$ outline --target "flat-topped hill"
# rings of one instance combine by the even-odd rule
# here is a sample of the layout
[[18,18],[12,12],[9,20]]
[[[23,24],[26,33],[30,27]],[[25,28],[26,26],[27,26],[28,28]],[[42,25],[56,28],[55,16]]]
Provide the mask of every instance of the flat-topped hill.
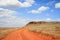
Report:
[[32,31],[45,34],[49,34],[53,35],[60,36],[60,22],[31,22],[27,24],[26,27],[28,27],[30,31]]

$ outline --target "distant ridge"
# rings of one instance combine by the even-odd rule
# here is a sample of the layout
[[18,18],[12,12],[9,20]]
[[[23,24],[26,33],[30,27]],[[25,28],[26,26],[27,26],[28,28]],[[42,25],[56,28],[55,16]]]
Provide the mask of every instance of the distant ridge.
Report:
[[36,22],[38,21],[33,21],[28,23],[27,22],[27,26],[29,24],[41,24],[50,23],[53,24],[51,23],[57,24],[55,23],[60,23],[60,22],[53,22],[41,21]]

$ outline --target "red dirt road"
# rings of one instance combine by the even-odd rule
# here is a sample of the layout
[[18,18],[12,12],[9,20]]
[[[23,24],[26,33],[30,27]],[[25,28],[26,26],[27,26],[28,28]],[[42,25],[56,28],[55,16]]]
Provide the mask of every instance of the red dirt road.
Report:
[[48,36],[46,35],[40,34],[33,32],[30,31],[26,28],[22,28],[22,29],[15,31],[7,35],[7,36],[0,40],[60,40],[60,38],[53,38],[52,36]]

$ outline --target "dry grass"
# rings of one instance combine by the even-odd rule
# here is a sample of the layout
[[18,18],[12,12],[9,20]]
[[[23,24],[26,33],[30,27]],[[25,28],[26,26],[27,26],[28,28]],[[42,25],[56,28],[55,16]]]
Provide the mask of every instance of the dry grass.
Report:
[[[31,22],[29,23],[24,27],[28,27],[30,31],[32,31],[40,33],[50,34],[60,36],[60,22],[54,22],[56,23],[50,22],[45,22],[47,23],[43,22]],[[2,38],[6,36],[8,34],[13,31],[15,31],[21,28],[0,28],[0,38]]]
[[13,31],[15,31],[21,28],[0,28],[0,38],[2,38],[6,36],[8,34]]
[[35,22],[31,22],[33,23],[30,23],[30,25],[27,25],[30,31],[33,31],[39,33],[47,34],[51,35],[60,36],[60,22],[37,22],[39,23]]

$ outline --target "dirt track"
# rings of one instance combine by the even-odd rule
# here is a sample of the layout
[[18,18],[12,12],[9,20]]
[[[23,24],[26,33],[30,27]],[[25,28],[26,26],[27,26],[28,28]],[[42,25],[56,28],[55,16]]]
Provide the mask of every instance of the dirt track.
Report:
[[20,28],[0,28],[0,38],[3,38],[4,37],[11,32],[18,30]]
[[[60,22],[54,22],[56,23],[50,22],[31,22],[29,23],[24,27],[28,27],[30,31],[34,31],[35,32],[48,34],[59,36],[60,36]],[[4,37],[11,32],[17,30],[21,28],[9,28],[11,29],[7,28],[3,28],[1,29],[0,30],[0,38]]]

